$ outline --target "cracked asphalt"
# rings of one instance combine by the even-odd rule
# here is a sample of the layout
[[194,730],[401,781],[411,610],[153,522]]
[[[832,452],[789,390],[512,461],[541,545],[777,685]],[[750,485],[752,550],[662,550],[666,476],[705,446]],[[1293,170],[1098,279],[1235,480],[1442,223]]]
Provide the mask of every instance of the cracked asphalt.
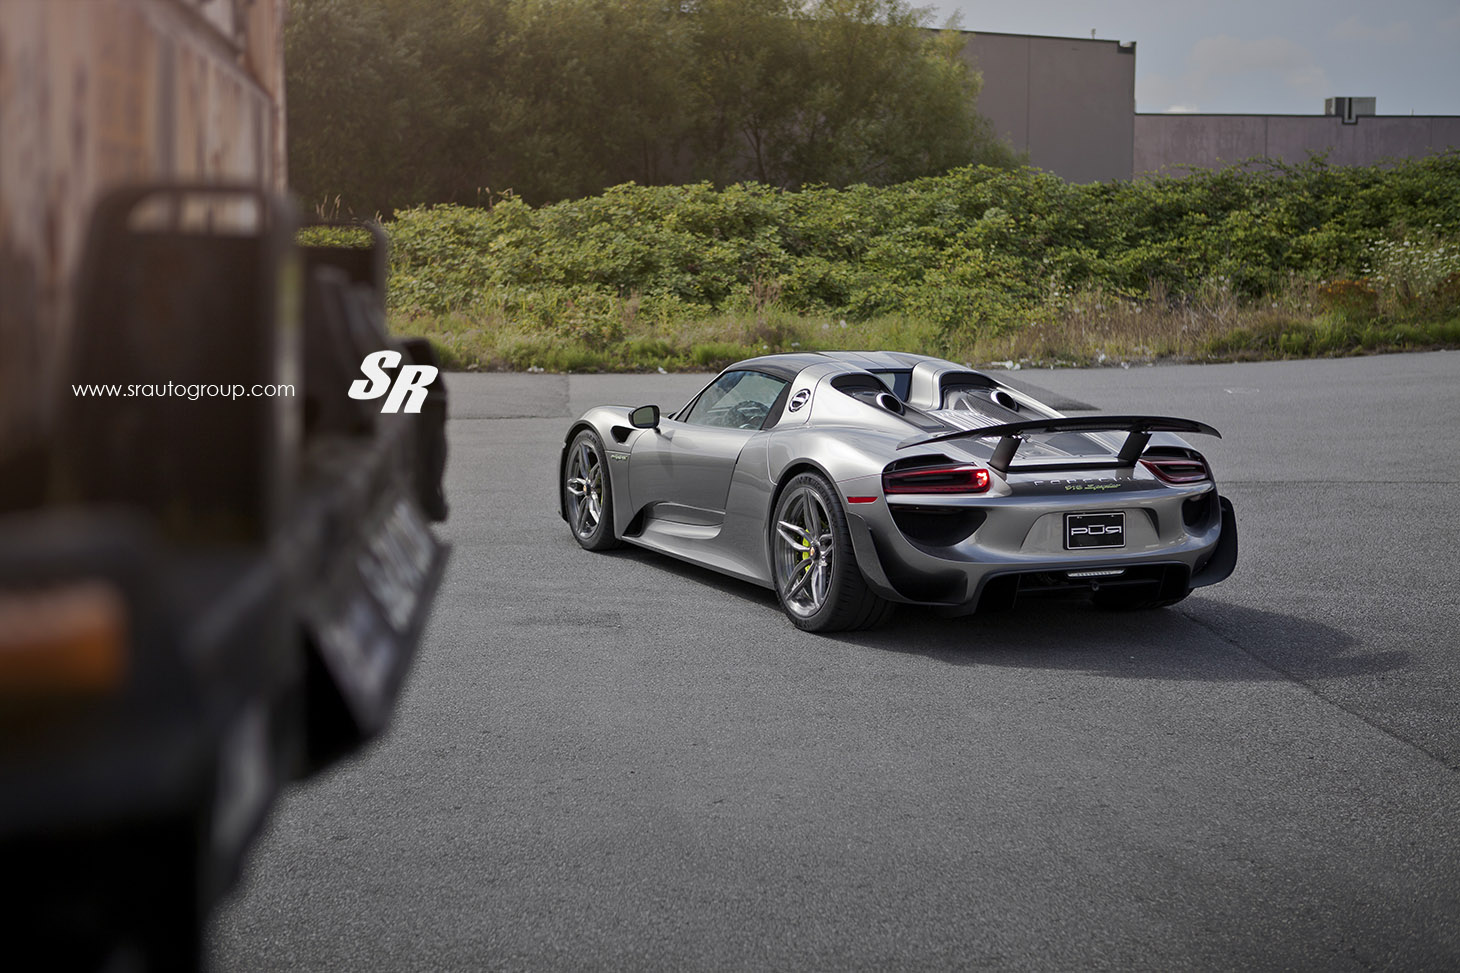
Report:
[[1242,552],[1235,576],[1166,611],[1120,615],[1059,603],[990,616],[942,620],[905,609],[879,631],[829,639],[794,630],[768,592],[635,549],[598,556],[579,550],[555,511],[556,456],[570,417],[597,403],[680,405],[706,376],[450,375],[450,567],[392,732],[364,755],[286,794],[252,857],[241,889],[213,921],[209,951],[215,970],[1264,969],[1460,969],[1460,521],[1460,351],[1330,361],[999,373],[1045,392],[1062,409],[1185,415],[1215,424],[1226,438],[1201,442],[1239,516]]

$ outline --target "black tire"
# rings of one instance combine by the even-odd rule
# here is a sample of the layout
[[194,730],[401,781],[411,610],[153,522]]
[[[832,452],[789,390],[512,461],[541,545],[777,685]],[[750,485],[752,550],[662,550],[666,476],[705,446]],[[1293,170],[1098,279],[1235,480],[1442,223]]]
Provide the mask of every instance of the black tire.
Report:
[[569,527],[580,546],[591,551],[603,551],[618,547],[621,542],[614,533],[611,489],[607,468],[607,456],[601,440],[593,430],[584,429],[573,439],[561,470],[560,487],[563,509],[566,513]]
[[794,625],[808,632],[831,632],[870,629],[884,622],[891,615],[894,605],[871,591],[857,566],[846,518],[839,498],[824,477],[810,472],[797,475],[786,484],[777,502],[770,528],[770,544],[773,579],[779,602]]

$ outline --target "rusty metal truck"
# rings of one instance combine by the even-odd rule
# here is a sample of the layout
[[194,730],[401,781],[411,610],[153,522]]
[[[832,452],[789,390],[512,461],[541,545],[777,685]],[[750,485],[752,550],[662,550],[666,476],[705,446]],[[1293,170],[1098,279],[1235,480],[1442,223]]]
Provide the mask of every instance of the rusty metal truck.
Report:
[[[320,231],[301,246],[299,215],[287,196],[282,50],[287,0],[0,0],[0,863],[0,919],[10,956],[32,957],[37,969],[186,970],[200,965],[205,917],[232,884],[281,787],[358,750],[386,727],[426,622],[447,554],[429,523],[444,519],[445,396],[429,344],[389,336],[384,325],[385,237],[374,227]],[[369,355],[424,392],[405,401],[349,395]]]

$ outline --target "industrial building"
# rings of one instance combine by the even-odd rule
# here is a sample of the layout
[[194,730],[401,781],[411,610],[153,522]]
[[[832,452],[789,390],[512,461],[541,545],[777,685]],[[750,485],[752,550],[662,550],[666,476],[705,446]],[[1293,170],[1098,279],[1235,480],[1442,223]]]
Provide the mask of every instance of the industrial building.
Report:
[[1460,149],[1460,116],[1389,116],[1378,114],[1374,97],[1336,97],[1326,99],[1321,115],[1139,113],[1135,111],[1136,42],[980,32],[965,32],[963,58],[984,77],[977,108],[991,123],[996,134],[1036,166],[1075,182],[1103,181],[1215,168],[1259,157],[1297,163],[1322,154],[1332,165],[1364,165]]

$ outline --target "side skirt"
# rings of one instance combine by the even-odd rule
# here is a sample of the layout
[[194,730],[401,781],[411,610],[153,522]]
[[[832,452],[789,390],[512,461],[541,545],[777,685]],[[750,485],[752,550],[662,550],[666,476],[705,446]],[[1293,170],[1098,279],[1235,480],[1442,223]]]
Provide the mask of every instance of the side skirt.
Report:
[[726,556],[714,550],[707,550],[702,546],[708,539],[692,539],[670,533],[661,527],[657,529],[654,521],[650,521],[640,535],[621,538],[627,543],[681,560],[687,563],[712,570],[767,589],[774,588],[769,578],[760,576],[737,559]]

